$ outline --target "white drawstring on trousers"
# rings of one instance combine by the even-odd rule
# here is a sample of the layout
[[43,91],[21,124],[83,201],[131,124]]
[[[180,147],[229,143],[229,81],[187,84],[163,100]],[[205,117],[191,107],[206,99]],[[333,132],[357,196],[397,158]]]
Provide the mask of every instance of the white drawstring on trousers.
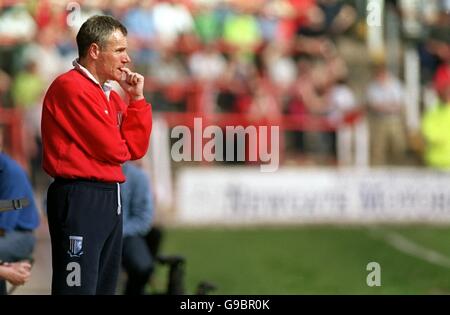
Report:
[[117,214],[120,215],[121,211],[121,202],[120,189],[120,185],[121,184],[117,183],[118,191],[117,189],[118,201]]

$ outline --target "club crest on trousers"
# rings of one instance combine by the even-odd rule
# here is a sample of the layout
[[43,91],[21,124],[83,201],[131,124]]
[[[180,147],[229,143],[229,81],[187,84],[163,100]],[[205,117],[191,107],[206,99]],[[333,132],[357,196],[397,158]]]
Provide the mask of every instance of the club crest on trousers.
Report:
[[69,248],[68,253],[70,257],[80,257],[83,253],[82,247],[83,243],[83,237],[79,236],[69,236]]

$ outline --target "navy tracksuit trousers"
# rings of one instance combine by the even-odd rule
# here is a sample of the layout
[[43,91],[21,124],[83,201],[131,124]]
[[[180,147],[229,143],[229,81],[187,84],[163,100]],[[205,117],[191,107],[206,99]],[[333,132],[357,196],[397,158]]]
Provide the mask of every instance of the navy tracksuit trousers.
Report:
[[120,268],[122,249],[122,215],[120,209],[120,191],[117,183],[106,183],[84,180],[57,179],[49,186],[47,198],[47,209],[52,251],[52,294],[106,294],[111,295],[115,294],[118,276]]

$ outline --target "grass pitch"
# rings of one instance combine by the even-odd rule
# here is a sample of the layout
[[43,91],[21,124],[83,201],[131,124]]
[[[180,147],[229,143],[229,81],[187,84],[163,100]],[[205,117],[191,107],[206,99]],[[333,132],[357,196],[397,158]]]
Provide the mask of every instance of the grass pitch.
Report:
[[[186,258],[185,279],[186,294],[194,293],[198,283],[205,280],[215,284],[218,288],[211,294],[290,294],[450,294],[450,227],[444,226],[311,226],[268,228],[174,228],[166,229],[160,254],[180,254]],[[381,266],[380,274],[381,286],[368,286],[366,280],[372,270],[366,270],[368,262],[376,262]],[[153,288],[160,291],[164,288],[168,270],[158,266],[153,283]]]

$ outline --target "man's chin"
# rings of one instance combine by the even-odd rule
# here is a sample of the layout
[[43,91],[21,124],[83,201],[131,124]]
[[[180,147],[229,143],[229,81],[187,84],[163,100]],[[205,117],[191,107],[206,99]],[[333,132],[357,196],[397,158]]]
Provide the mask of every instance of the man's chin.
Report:
[[115,75],[110,78],[110,80],[119,82],[121,80],[122,76],[121,74],[117,74],[119,75]]

